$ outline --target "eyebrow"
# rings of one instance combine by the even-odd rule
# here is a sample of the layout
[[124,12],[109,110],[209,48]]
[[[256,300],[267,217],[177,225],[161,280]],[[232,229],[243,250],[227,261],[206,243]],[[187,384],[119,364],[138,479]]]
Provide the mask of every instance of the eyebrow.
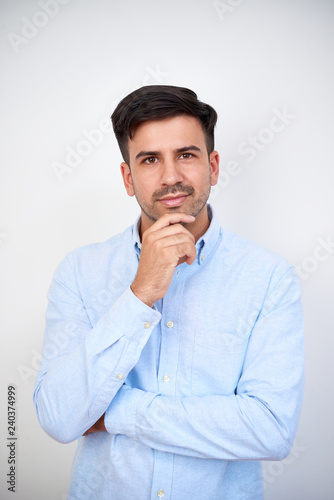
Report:
[[[187,151],[196,151],[201,152],[200,148],[196,147],[198,146],[191,145],[189,146],[184,147],[174,150],[174,153],[183,153]],[[146,156],[150,157],[151,156],[159,156],[160,152],[158,151],[141,151],[135,156],[136,160],[140,158],[141,157]]]

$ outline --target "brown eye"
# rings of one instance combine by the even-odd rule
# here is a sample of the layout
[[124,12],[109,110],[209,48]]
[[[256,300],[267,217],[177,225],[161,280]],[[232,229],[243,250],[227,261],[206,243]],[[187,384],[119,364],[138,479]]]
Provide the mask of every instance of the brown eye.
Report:
[[190,153],[184,153],[181,155],[181,159],[183,157],[184,159],[188,159],[192,157],[193,155]]
[[154,164],[156,161],[157,160],[156,157],[149,157],[145,159],[145,163],[152,164]]

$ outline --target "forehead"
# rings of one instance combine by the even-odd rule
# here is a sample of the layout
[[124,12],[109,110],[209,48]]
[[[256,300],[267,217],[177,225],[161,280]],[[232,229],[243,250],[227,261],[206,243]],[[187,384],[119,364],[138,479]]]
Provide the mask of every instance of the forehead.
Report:
[[201,150],[205,145],[205,136],[200,122],[197,118],[190,116],[177,116],[160,120],[151,120],[143,122],[138,125],[133,133],[133,138],[128,140],[129,153],[134,152],[139,148],[143,148],[153,150],[161,150],[169,148],[180,148],[191,144],[198,146]]

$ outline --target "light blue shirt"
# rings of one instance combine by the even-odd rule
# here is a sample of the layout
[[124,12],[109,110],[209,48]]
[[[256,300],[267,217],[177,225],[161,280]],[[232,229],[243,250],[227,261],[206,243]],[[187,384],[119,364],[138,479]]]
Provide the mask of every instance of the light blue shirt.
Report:
[[[34,401],[41,426],[52,438],[64,443],[79,439],[73,466],[68,500],[157,500],[234,500],[263,498],[261,460],[278,460],[286,457],[292,446],[301,409],[303,386],[303,330],[300,286],[295,270],[285,259],[220,228],[214,213],[209,228],[197,243],[197,258],[191,266],[185,263],[177,267],[167,294],[150,309],[131,292],[130,285],[135,277],[140,256],[138,223],[103,243],[89,245],[69,253],[56,270],[49,292],[43,355],[34,393]],[[107,431],[81,436],[104,412]]]

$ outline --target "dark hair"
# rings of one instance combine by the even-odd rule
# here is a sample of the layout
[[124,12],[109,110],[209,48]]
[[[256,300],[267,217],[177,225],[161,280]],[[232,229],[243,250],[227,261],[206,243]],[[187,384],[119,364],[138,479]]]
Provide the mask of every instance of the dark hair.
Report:
[[134,91],[122,99],[111,116],[114,132],[120,148],[124,161],[129,165],[128,140],[132,138],[136,126],[145,121],[162,119],[177,116],[188,115],[197,118],[201,123],[206,139],[206,144],[209,155],[214,149],[214,130],[217,120],[217,113],[211,106],[198,100],[196,93],[189,89],[181,87],[166,85],[152,85],[148,86],[144,86]]

